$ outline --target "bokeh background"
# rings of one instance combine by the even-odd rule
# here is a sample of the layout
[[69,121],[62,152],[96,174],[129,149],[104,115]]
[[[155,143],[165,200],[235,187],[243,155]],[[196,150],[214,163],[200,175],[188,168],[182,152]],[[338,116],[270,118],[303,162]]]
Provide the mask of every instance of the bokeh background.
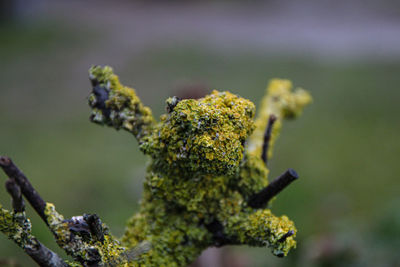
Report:
[[[287,122],[276,145],[274,157],[270,164],[273,178],[289,167],[296,169],[302,178],[280,194],[272,209],[275,214],[287,214],[298,226],[298,248],[285,259],[277,259],[265,248],[229,247],[223,255],[247,266],[400,266],[400,143],[399,139],[400,125],[400,2],[395,0],[333,1],[324,0],[212,1],[152,1],[126,0],[100,1],[0,0],[0,154],[9,155],[27,175],[45,200],[55,203],[58,210],[67,217],[89,212],[98,214],[117,236],[122,234],[125,221],[137,210],[147,160],[139,151],[135,140],[128,134],[89,123],[87,99],[90,89],[87,69],[94,64],[111,64],[123,83],[134,87],[144,103],[152,108],[157,117],[164,112],[164,101],[169,96],[187,91],[192,94],[213,89],[229,90],[258,103],[269,80],[275,77],[291,79],[295,86],[303,87],[313,93],[314,101],[299,120]],[[13,243],[0,234],[0,266],[35,266],[33,262]],[[52,237],[38,217],[30,208],[28,212],[33,222],[33,232],[43,243],[58,251]],[[10,201],[5,189],[0,188],[0,202],[7,207]],[[234,266],[222,262],[219,266]]]

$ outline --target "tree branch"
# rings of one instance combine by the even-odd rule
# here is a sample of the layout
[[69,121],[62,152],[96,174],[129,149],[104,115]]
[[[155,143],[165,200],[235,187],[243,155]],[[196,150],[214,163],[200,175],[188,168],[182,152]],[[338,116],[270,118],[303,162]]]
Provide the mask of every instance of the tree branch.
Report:
[[278,177],[274,180],[265,188],[251,197],[248,203],[249,206],[253,208],[262,208],[266,206],[270,200],[286,187],[292,182],[297,179],[298,179],[298,175],[293,169],[289,168],[285,173]]
[[48,226],[48,222],[44,210],[45,212],[46,203],[36,191],[31,184],[24,174],[18,168],[12,161],[9,157],[4,156],[0,156],[0,166],[10,179],[14,180],[21,190],[22,193],[35,210]]
[[33,241],[34,241],[33,245],[24,247],[24,250],[39,266],[44,267],[69,267],[70,265],[65,262],[62,258],[54,252],[49,249],[33,237]]
[[[4,233],[8,238],[12,240],[22,248],[39,266],[46,267],[68,267],[69,265],[62,260],[58,255],[39,242],[31,233],[31,222],[26,218],[25,211],[25,205],[21,193],[21,189],[14,179],[8,179],[5,184],[5,186],[12,199],[12,204],[14,211],[14,213],[0,207],[0,231]],[[10,161],[7,161],[5,157],[0,157],[0,163],[2,167],[5,162],[7,166],[11,166]],[[10,173],[14,171],[11,170]]]

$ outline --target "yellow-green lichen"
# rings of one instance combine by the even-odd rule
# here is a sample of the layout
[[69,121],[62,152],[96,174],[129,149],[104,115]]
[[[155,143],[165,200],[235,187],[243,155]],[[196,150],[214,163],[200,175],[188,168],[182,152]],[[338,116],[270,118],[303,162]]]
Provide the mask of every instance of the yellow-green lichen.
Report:
[[[129,220],[124,234],[119,240],[110,234],[106,225],[95,215],[77,216],[67,220],[57,212],[53,204],[47,202],[44,211],[45,219],[57,242],[75,261],[67,263],[72,267],[84,266],[163,267],[186,266],[197,258],[205,248],[212,246],[233,245],[246,245],[270,248],[273,254],[285,257],[291,249],[296,247],[296,229],[293,222],[285,216],[277,217],[267,208],[255,208],[251,203],[251,198],[268,185],[268,169],[261,155],[263,147],[265,129],[272,115],[277,119],[272,128],[267,154],[269,159],[272,155],[273,145],[279,133],[283,119],[296,117],[301,114],[303,107],[311,102],[311,96],[303,89],[292,90],[291,81],[275,79],[270,82],[255,121],[255,107],[252,102],[232,93],[215,91],[199,100],[172,97],[167,99],[167,112],[156,122],[150,109],[141,102],[134,89],[122,85],[110,67],[93,66],[89,72],[93,87],[88,99],[92,111],[91,120],[97,123],[128,131],[138,139],[140,150],[150,157],[145,179],[140,211]],[[31,224],[23,212],[14,213],[0,207],[0,231],[25,250],[39,244],[31,234]]]
[[[63,216],[56,211],[54,205],[50,203],[46,203],[45,213],[49,226],[57,240],[58,245],[66,251],[70,255],[82,261],[87,261],[92,257],[94,249],[96,254],[98,254],[102,263],[117,262],[123,263],[123,260],[120,260],[120,255],[127,249],[121,246],[119,241],[111,235],[109,235],[107,230],[105,231],[104,240],[101,242],[93,238],[89,239],[72,232],[69,226],[68,221],[64,220]],[[108,228],[104,225],[102,226],[106,229]]]
[[[254,121],[255,107],[253,103],[232,93],[215,91],[199,100],[189,99],[181,100],[176,97],[167,98],[167,113],[161,116],[160,122],[155,122],[149,108],[145,107],[132,89],[122,85],[110,67],[91,67],[90,75],[94,89],[88,100],[93,111],[92,120],[118,129],[122,128],[130,132],[138,139],[141,150],[150,157],[144,184],[144,190],[139,213],[135,214],[128,222],[125,233],[119,242],[110,235],[106,234],[104,244],[97,241],[83,241],[79,245],[81,251],[72,251],[83,258],[88,247],[98,249],[103,263],[125,266],[185,266],[197,258],[205,248],[213,246],[246,244],[252,246],[269,247],[276,256],[284,256],[296,245],[295,236],[297,231],[293,223],[285,216],[278,217],[272,214],[271,209],[255,209],[248,205],[249,199],[255,194],[268,185],[268,169],[261,158],[261,152],[264,133],[270,115],[277,116],[277,121],[272,130],[272,138],[267,155],[272,156],[272,146],[280,130],[282,119],[298,116],[312,98],[305,90],[298,89],[292,93],[290,80],[272,80],[267,89],[267,95],[263,98],[258,118]],[[51,205],[48,204],[49,221],[58,237],[69,247],[63,219],[58,217]],[[149,244],[148,250],[140,249],[143,244]],[[129,253],[135,255],[129,258]]]
[[134,89],[121,85],[118,76],[113,73],[112,68],[107,66],[103,68],[99,66],[93,66],[89,72],[90,78],[92,81],[96,81],[97,91],[95,90],[89,97],[89,103],[92,108],[92,120],[95,122],[112,126],[118,129],[122,128],[134,134],[139,140],[143,137],[149,134],[155,122],[150,108],[144,106],[136,94]]
[[0,204],[0,231],[11,240],[24,250],[29,252],[36,251],[37,248],[41,246],[35,237],[32,235],[31,230],[32,226],[30,220],[26,218],[25,212],[15,212],[4,209]]
[[15,213],[11,211],[4,209],[0,204],[0,232],[6,235],[9,239],[14,241],[17,245],[23,248],[28,245],[32,245],[33,237],[31,234],[31,225],[30,220],[25,217],[25,212],[19,212]]
[[[247,244],[251,246],[269,246],[275,255],[280,256],[286,256],[290,249],[296,247],[296,243],[294,239],[297,231],[292,221],[291,221],[285,216],[277,217],[272,214],[270,210],[266,209],[264,210],[259,210],[250,214],[249,216],[245,216],[231,217],[229,220],[227,229],[232,232],[227,235],[236,235],[240,243]],[[293,231],[293,234],[285,239],[284,241],[280,241],[289,231]]]
[[145,153],[153,156],[153,169],[161,169],[163,173],[167,171],[172,175],[178,175],[182,177],[209,174],[215,175],[222,174],[228,176],[236,174],[239,169],[239,165],[243,158],[244,148],[244,142],[253,130],[253,119],[255,112],[254,104],[250,101],[228,92],[213,91],[210,95],[198,100],[188,99],[180,101],[169,114],[162,117],[161,123],[150,138],[140,146]]

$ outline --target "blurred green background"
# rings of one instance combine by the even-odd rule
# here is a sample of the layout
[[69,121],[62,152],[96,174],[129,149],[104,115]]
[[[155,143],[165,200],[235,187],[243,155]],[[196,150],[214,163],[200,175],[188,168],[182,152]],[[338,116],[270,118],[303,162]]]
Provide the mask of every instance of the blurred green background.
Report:
[[[139,151],[136,141],[129,134],[91,124],[88,119],[89,111],[86,98],[91,90],[86,71],[93,64],[112,65],[123,83],[134,87],[144,103],[152,108],[156,116],[163,114],[165,99],[186,87],[228,90],[258,103],[269,80],[275,77],[291,79],[295,84],[312,92],[314,102],[298,120],[285,123],[271,162],[271,179],[290,167],[298,171],[301,179],[280,194],[272,209],[275,214],[287,214],[298,226],[298,248],[285,259],[277,259],[265,248],[231,247],[229,254],[240,255],[246,266],[400,266],[400,188],[398,180],[400,171],[399,109],[400,91],[400,17],[396,10],[397,4],[388,0],[377,6],[373,5],[359,11],[356,0],[350,10],[344,0],[335,9],[312,0],[304,9],[298,2],[256,1],[246,5],[237,1],[202,2],[158,1],[147,2],[123,1],[42,1],[26,6],[17,6],[14,13],[4,12],[0,26],[0,154],[10,156],[26,174],[45,200],[55,203],[58,210],[67,217],[87,213],[97,213],[116,235],[122,235],[125,221],[137,210],[147,159]],[[34,266],[33,262],[13,243],[0,234],[0,266]],[[32,218],[34,234],[45,244],[58,251],[51,235],[32,210],[28,208],[28,215]],[[0,202],[8,208],[10,200],[3,187],[0,191]]]

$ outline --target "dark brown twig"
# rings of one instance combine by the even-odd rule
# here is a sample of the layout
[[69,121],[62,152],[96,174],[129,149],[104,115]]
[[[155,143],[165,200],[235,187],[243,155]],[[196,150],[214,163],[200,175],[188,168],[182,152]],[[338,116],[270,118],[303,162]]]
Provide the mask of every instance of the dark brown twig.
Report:
[[18,168],[12,161],[11,159],[5,156],[0,156],[0,166],[10,179],[14,180],[19,187],[22,193],[26,198],[31,205],[48,226],[47,219],[44,210],[45,212],[46,203],[36,191],[26,177]]
[[292,182],[297,179],[298,179],[298,175],[293,169],[289,168],[285,173],[278,177],[274,180],[265,188],[251,197],[248,203],[250,207],[257,208],[262,208],[266,206],[270,200],[286,187]]
[[[35,190],[26,177],[11,160],[11,159],[5,156],[0,156],[0,166],[9,178],[6,182],[5,186],[9,194],[11,195],[13,208],[15,213],[22,212],[25,210],[25,204],[22,195],[24,195],[28,201],[44,221],[48,224],[44,211],[46,206],[46,203]],[[24,237],[26,240],[22,243],[20,245],[24,250],[39,266],[46,267],[68,267],[69,265],[57,254],[46,247],[28,232]],[[23,220],[27,220],[24,213],[23,215]]]
[[272,130],[274,123],[277,119],[277,117],[273,114],[269,116],[268,124],[264,134],[264,137],[262,151],[262,160],[264,161],[265,165],[267,165],[268,157],[268,152],[271,136]]
[[15,213],[25,211],[25,204],[21,194],[21,191],[19,187],[13,179],[8,179],[5,184],[6,189],[10,195],[12,199],[12,205]]

